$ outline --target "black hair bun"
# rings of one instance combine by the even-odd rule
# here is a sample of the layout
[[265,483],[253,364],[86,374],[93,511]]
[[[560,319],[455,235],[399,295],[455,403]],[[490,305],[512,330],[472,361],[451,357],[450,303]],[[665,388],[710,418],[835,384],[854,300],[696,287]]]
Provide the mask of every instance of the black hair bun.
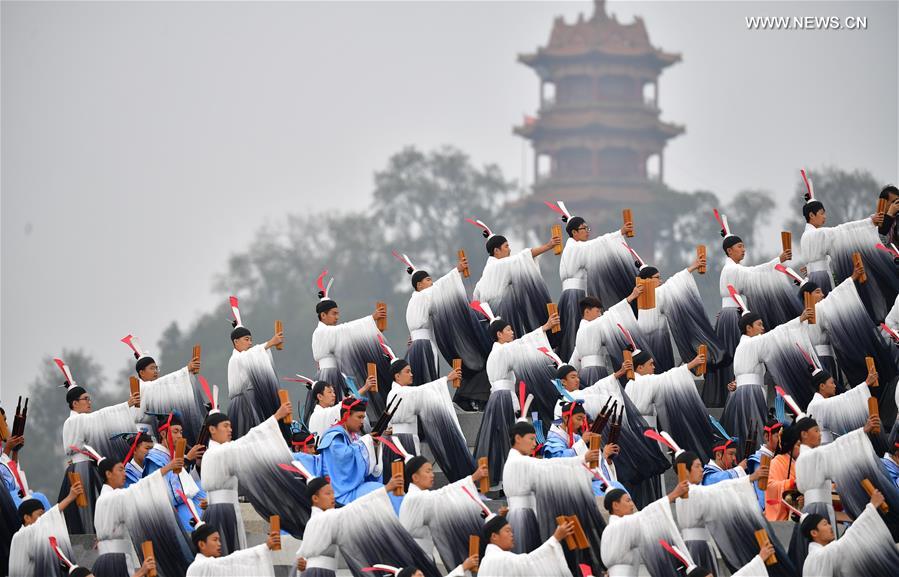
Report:
[[231,323],[232,328],[236,328],[237,326],[237,320],[235,319],[236,320],[232,320]]
[[567,216],[563,215],[561,218],[562,222],[563,222],[567,223],[568,221],[569,220]]
[[635,351],[635,347],[633,344],[629,344],[626,346],[626,350],[633,352]]
[[810,365],[808,368],[808,372],[811,374],[813,374],[814,373],[816,369],[815,367]]
[[801,286],[801,285],[800,281],[794,279],[793,282],[796,286]]
[[318,291],[318,297],[320,298],[324,298],[325,296],[325,292],[323,291]]
[[725,229],[722,228],[720,232],[721,237],[726,237],[726,233]]
[[138,360],[140,359],[140,355],[136,352],[134,354],[135,359]]
[[412,275],[414,271],[413,267],[409,266],[406,270],[407,274]]
[[804,193],[803,197],[806,202],[807,202],[813,199],[812,198],[809,192],[805,192],[807,193]]
[[485,238],[489,238],[490,234],[489,235],[488,231],[484,230],[482,233],[482,234],[484,237]]
[[635,260],[634,263],[635,267],[637,267],[639,269],[641,267],[641,263],[640,262]]

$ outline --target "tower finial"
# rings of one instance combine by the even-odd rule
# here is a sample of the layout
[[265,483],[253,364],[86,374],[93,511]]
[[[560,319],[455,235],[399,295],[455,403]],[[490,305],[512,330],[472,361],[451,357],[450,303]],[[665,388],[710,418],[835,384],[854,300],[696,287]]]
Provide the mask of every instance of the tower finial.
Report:
[[605,0],[593,0],[594,6],[594,10],[593,19],[607,19],[607,14],[605,8]]

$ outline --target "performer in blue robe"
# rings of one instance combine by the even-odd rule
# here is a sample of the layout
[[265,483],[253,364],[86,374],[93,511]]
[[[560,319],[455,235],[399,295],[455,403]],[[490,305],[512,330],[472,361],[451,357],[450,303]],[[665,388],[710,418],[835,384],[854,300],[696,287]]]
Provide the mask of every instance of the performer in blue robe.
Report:
[[[201,502],[207,499],[207,494],[203,489],[200,480],[193,477],[190,472],[193,466],[193,460],[202,453],[203,445],[196,444],[188,451],[183,459],[182,470],[180,474],[169,472],[164,475],[166,481],[170,487],[173,505],[176,509],[181,525],[187,532],[191,532],[195,527],[190,523],[193,518],[191,510],[185,503],[182,494],[194,503],[194,510],[201,510]],[[144,460],[143,469],[143,477],[147,476],[169,464],[173,459],[174,450],[169,448],[175,446],[179,439],[183,438],[183,427],[178,415],[169,412],[157,427],[157,436],[161,442],[154,445],[147,454]]]
[[[774,417],[769,417],[764,429],[765,443],[754,453],[747,458],[747,465],[746,472],[752,474],[760,466],[763,454],[768,456],[769,460],[773,460],[779,449],[783,430],[782,424]],[[758,481],[754,481],[754,486],[761,510],[764,511],[766,506],[766,500],[765,491],[759,490]]]
[[[544,458],[556,458],[581,456],[589,453],[589,448],[581,436],[575,432],[584,429],[586,422],[586,413],[581,399],[573,402],[562,402],[561,407],[561,423],[552,425],[546,439],[543,449]],[[608,480],[614,479],[614,466],[604,462],[606,460],[596,455],[588,455],[586,460],[596,457],[602,468],[602,477]],[[594,496],[604,496],[605,483],[600,479],[595,478],[592,482]]]
[[702,485],[712,485],[728,479],[733,479],[746,476],[745,470],[739,465],[734,466],[736,459],[736,447],[731,439],[727,439],[713,447],[712,451],[714,459],[709,461],[703,468],[703,472]]
[[369,434],[361,434],[364,422],[367,401],[346,396],[341,405],[341,420],[322,434],[318,446],[322,458],[324,474],[330,476],[332,486],[338,503],[345,505],[364,495],[383,487],[382,474],[382,466],[378,458],[379,452],[375,450],[373,437]]
[[316,453],[315,436],[302,426],[298,426],[292,434],[291,449],[294,461],[298,461],[315,477],[324,477],[324,464],[322,456]]
[[131,439],[125,439],[131,442],[131,448],[126,459],[125,471],[126,475],[125,488],[129,487],[144,477],[144,468],[147,463],[146,458],[149,452],[153,448],[154,443],[151,437],[145,433],[140,433],[136,435],[130,434]]
[[885,472],[893,485],[899,488],[899,426],[895,426],[890,441],[891,452],[883,453],[882,461]]
[[3,452],[0,456],[0,476],[3,486],[8,492],[16,508],[27,498],[33,498],[39,500],[44,506],[45,511],[51,508],[47,497],[42,493],[30,490],[24,471],[18,462],[11,459],[10,454],[17,448],[24,444],[24,436],[9,437],[3,448]]

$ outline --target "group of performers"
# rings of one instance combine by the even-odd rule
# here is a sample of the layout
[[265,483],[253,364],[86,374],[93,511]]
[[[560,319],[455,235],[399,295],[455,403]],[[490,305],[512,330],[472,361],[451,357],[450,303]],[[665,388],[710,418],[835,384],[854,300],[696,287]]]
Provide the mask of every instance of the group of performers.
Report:
[[[405,254],[394,253],[410,275],[413,292],[406,311],[410,346],[398,357],[382,333],[387,308],[378,304],[370,315],[343,323],[325,271],[318,277],[317,324],[310,343],[318,374],[295,379],[309,387],[304,406],[296,411],[280,391],[272,354],[285,345],[281,330],[259,344],[242,319],[237,297],[229,299],[233,316],[227,414],[219,408],[218,389],[201,376],[198,350],[183,368],[165,375],[132,334],[122,339],[137,360],[128,401],[94,410],[88,385],[82,386],[62,359],[56,359],[70,412],[61,432],[66,471],[56,504],[29,488],[20,455],[27,454],[20,410],[11,429],[1,418],[0,575],[101,577],[274,575],[274,560],[286,534],[300,540],[290,572],[305,577],[362,575],[600,576],[895,576],[899,564],[899,427],[895,425],[899,371],[899,252],[895,245],[899,189],[884,187],[878,210],[869,218],[828,228],[825,210],[803,170],[807,189],[800,259],[786,246],[780,255],[758,266],[743,265],[747,246],[716,210],[722,236],[721,309],[713,323],[706,314],[697,288],[707,265],[704,249],[687,268],[666,279],[628,245],[634,223],[599,236],[562,202],[547,204],[564,222],[565,243],[557,231],[545,244],[513,252],[508,239],[472,218],[486,239],[487,263],[470,296],[467,290],[468,258],[462,253],[453,269],[434,277]],[[90,568],[78,566],[69,535],[96,534],[99,556]],[[241,501],[273,524],[264,543],[253,546],[245,527]],[[558,253],[562,293],[554,304],[536,261]],[[460,426],[459,411],[480,411],[482,419],[472,452]],[[793,538],[782,544],[769,522],[794,520]],[[677,483],[664,482],[667,470],[677,471]],[[724,408],[720,423],[707,409]]]

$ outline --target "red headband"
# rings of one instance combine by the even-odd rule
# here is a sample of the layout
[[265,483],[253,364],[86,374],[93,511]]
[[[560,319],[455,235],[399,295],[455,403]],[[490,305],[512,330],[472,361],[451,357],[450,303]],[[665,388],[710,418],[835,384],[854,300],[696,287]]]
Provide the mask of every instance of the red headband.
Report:
[[292,441],[292,445],[302,447],[307,447],[310,442],[314,440],[314,435],[310,434],[303,440],[301,441]]
[[775,432],[782,427],[782,423],[778,422],[773,425],[764,427],[764,431],[767,433],[773,433]]
[[168,443],[169,454],[170,458],[174,458],[174,445],[172,437],[171,428],[171,422],[173,418],[174,413],[170,412],[167,419],[166,423],[158,428],[157,431],[160,433],[165,430]]
[[139,432],[135,434],[135,438],[131,445],[129,450],[123,462],[123,465],[129,463],[133,456],[137,446],[141,437],[141,433]]
[[729,446],[733,443],[732,439],[727,439],[723,444],[713,447],[713,453],[719,451],[726,451]]
[[335,425],[341,425],[345,424],[352,408],[361,403],[360,399],[355,399],[351,397],[346,397],[342,402],[341,412],[344,413],[340,420]]

